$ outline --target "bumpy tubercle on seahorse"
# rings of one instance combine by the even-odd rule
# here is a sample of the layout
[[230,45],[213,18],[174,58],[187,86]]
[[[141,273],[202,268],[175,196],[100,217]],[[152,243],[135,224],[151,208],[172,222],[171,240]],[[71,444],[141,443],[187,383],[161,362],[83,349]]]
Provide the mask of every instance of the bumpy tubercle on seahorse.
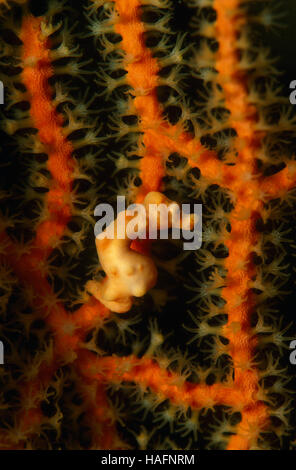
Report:
[[[132,240],[129,233],[129,222],[133,220],[135,216],[131,214],[129,209],[120,213],[116,220],[112,224],[112,229],[114,229],[114,239],[106,238],[106,232],[111,229],[109,225],[100,235],[96,237],[96,247],[99,260],[102,268],[106,273],[106,277],[100,281],[92,280],[87,282],[86,286],[86,290],[109,309],[117,313],[123,313],[129,311],[133,303],[133,297],[141,297],[147,293],[156,283],[157,279],[157,269],[151,257],[133,250],[131,247]],[[137,227],[137,233],[146,235],[149,230],[149,225],[151,222],[149,215],[149,207],[152,203],[157,208],[162,204],[171,209],[166,220],[167,227],[163,226],[163,221],[158,212],[155,221],[157,230],[161,230],[175,226],[174,210],[179,208],[178,204],[159,192],[153,191],[147,194],[143,201],[146,217],[142,220],[143,226]],[[192,230],[196,222],[196,215],[192,214],[182,214],[182,218],[179,219],[179,227]],[[123,225],[124,230],[122,238],[117,236]]]

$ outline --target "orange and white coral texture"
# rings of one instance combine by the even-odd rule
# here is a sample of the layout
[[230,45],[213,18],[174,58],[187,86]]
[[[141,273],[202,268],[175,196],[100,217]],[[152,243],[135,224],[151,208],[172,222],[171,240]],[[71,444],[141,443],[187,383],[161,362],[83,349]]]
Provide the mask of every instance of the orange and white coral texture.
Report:
[[[159,0],[9,1],[0,2],[0,77],[5,89],[5,103],[0,106],[1,119],[0,324],[0,339],[4,347],[4,364],[0,366],[0,449],[292,449],[296,442],[293,369],[289,361],[289,341],[296,337],[295,321],[289,307],[294,289],[292,260],[296,253],[292,235],[295,222],[296,150],[296,116],[272,50],[272,38],[281,26],[281,18],[274,0]],[[106,240],[94,239],[94,208],[100,203],[111,203],[115,208],[117,195],[125,196],[127,203],[172,202],[203,205],[202,248],[184,252],[182,240]]]

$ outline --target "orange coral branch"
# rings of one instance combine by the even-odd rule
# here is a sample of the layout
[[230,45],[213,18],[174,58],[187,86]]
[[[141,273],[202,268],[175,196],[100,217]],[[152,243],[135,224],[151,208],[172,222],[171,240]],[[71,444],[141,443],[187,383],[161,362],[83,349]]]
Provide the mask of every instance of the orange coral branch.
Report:
[[[42,414],[37,405],[40,399],[40,386],[48,384],[59,365],[70,354],[73,361],[80,342],[84,337],[85,333],[93,322],[93,314],[94,302],[90,301],[91,309],[85,304],[76,316],[69,314],[55,295],[47,279],[47,272],[42,272],[42,265],[46,264],[46,260],[52,250],[52,246],[62,235],[71,217],[71,205],[68,201],[71,194],[73,178],[74,163],[71,157],[73,150],[71,143],[64,137],[62,129],[63,119],[56,111],[52,104],[52,91],[48,83],[49,78],[54,74],[50,58],[50,43],[42,36],[41,25],[43,19],[29,16],[24,19],[20,36],[23,42],[23,54],[22,58],[24,65],[22,77],[30,96],[30,114],[41,142],[47,147],[49,156],[47,165],[52,177],[52,183],[49,191],[46,196],[46,205],[51,218],[39,224],[30,252],[17,256],[17,246],[5,234],[1,234],[1,240],[5,245],[6,249],[5,258],[10,262],[21,281],[34,287],[35,296],[31,300],[32,306],[42,313],[55,336],[55,350],[50,366],[42,365],[37,376],[33,380],[23,384],[21,389],[24,396],[33,391],[33,398],[34,406],[23,412],[18,416],[20,431],[28,434],[42,419]],[[101,423],[103,432],[102,445],[112,445],[112,436],[116,436],[115,430],[108,419]],[[96,303],[95,314],[107,315],[106,309]],[[100,400],[104,402],[104,393],[101,389]],[[1,443],[6,447],[7,439],[3,438]]]
[[48,82],[49,78],[53,76],[53,70],[50,57],[50,45],[48,39],[43,37],[41,26],[43,19],[39,17],[27,16],[23,22],[20,36],[23,42],[23,52],[22,59],[24,66],[22,74],[22,79],[30,95],[30,114],[38,133],[38,137],[48,150],[48,160],[47,165],[52,177],[52,181],[50,189],[46,196],[46,204],[50,215],[49,219],[39,224],[36,235],[36,247],[48,249],[52,242],[61,237],[71,216],[71,205],[66,201],[70,193],[73,180],[74,163],[71,157],[73,150],[71,143],[63,136],[62,128],[63,120],[62,116],[57,113],[52,103],[52,91]]
[[[0,243],[5,243],[6,249],[5,260],[9,262],[16,274],[24,285],[33,286],[35,294],[31,301],[32,307],[41,312],[54,335],[55,346],[52,358],[49,358],[49,365],[45,360],[41,363],[39,371],[33,379],[21,384],[20,389],[23,399],[23,404],[30,393],[33,406],[21,412],[17,417],[19,425],[19,431],[27,436],[33,433],[35,428],[41,424],[43,416],[39,407],[42,395],[42,390],[46,389],[58,367],[64,362],[72,362],[78,354],[81,343],[90,327],[94,325],[94,316],[98,322],[98,315],[102,319],[111,312],[94,299],[91,300],[73,314],[67,312],[59,300],[55,296],[50,285],[38,268],[40,259],[37,252],[37,260],[35,256],[36,249],[29,254],[16,258],[17,246],[11,241],[7,235],[3,234],[0,237]],[[109,418],[100,422],[101,437],[99,441],[102,448],[110,448],[113,439],[117,439],[115,430]],[[102,386],[97,385],[101,391],[99,395],[101,404],[105,403],[105,413],[108,407]],[[10,445],[8,439],[2,436],[0,440],[1,446],[5,448]],[[44,299],[54,299],[53,303],[48,306],[44,305]],[[92,404],[89,411],[94,417],[94,411]],[[22,445],[20,440],[17,445]]]
[[196,385],[189,382],[180,385],[180,376],[176,373],[171,372],[166,369],[159,366],[155,360],[145,357],[140,359],[135,356],[119,357],[97,357],[88,351],[84,351],[80,354],[77,364],[80,371],[83,376],[108,383],[119,383],[123,381],[131,381],[149,388],[154,392],[168,399],[176,405],[186,405],[196,408],[210,407],[215,405],[222,404],[239,408],[243,408],[246,402],[255,409],[262,408],[262,404],[256,402],[256,398],[251,388],[240,387],[241,383],[234,387],[232,382],[225,384],[216,384],[210,385],[200,384]]
[[[219,49],[216,65],[225,94],[225,103],[230,112],[230,124],[237,132],[237,146],[239,150],[236,165],[237,178],[232,181],[231,188],[235,196],[235,208],[230,215],[231,235],[225,242],[230,254],[225,261],[227,276],[225,282],[226,286],[222,291],[222,296],[227,301],[228,322],[224,329],[225,336],[229,341],[229,348],[234,366],[234,384],[254,399],[258,385],[258,375],[252,364],[252,359],[257,340],[251,337],[250,330],[250,318],[256,301],[250,290],[250,282],[255,273],[255,268],[250,258],[258,240],[258,236],[255,230],[255,222],[262,207],[262,203],[258,197],[259,190],[258,181],[254,178],[243,186],[241,175],[246,174],[251,176],[256,173],[255,156],[255,149],[260,145],[260,136],[256,134],[254,126],[257,117],[255,108],[249,104],[246,86],[246,78],[238,72],[238,53],[235,46],[239,30],[244,19],[238,14],[240,1],[236,0],[217,0],[213,3],[217,13],[216,31]],[[244,428],[251,418],[253,424],[257,424],[257,431],[264,424],[267,414],[262,404],[251,404],[247,410],[242,410],[242,420],[237,429],[237,435],[230,438],[228,449],[246,449],[250,448],[252,434],[243,433]]]
[[[125,0],[116,0],[115,2],[119,17],[115,27],[116,32],[122,35],[122,40],[120,45],[131,62],[126,65],[127,75],[127,80],[133,89],[133,94],[135,95],[134,104],[140,118],[141,126],[144,134],[143,141],[145,148],[145,153],[141,161],[140,172],[142,183],[137,202],[141,202],[149,191],[159,191],[164,173],[164,156],[167,151],[174,152],[179,152],[185,155],[192,166],[198,166],[205,176],[212,178],[216,182],[222,170],[222,164],[216,158],[215,153],[202,148],[201,144],[184,132],[180,133],[178,126],[171,126],[163,121],[161,107],[157,99],[156,90],[158,83],[158,77],[159,67],[156,59],[152,58],[151,53],[144,43],[144,36],[145,28],[139,16],[140,0],[132,0],[127,3]],[[195,155],[199,155],[196,163],[191,157]]]
[[128,3],[123,0],[118,0],[115,2],[119,15],[119,20],[115,27],[116,32],[122,35],[122,47],[128,56],[131,57],[131,62],[127,66],[127,80],[133,88],[135,94],[134,105],[141,119],[141,126],[144,130],[143,141],[145,145],[145,153],[141,161],[141,175],[142,182],[141,195],[139,195],[139,201],[144,198],[147,193],[151,191],[156,191],[160,188],[161,180],[164,175],[163,162],[161,153],[156,142],[153,141],[149,132],[149,124],[161,122],[161,115],[159,111],[156,94],[157,78],[158,67],[156,62],[151,56],[149,50],[145,47],[143,38],[144,28],[142,22],[139,20],[138,9],[141,3],[137,0],[132,0]]

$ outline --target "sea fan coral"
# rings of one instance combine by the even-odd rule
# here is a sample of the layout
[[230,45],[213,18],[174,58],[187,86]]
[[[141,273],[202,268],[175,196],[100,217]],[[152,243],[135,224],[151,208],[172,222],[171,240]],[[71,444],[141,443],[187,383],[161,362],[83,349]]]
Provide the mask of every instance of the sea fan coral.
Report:
[[[295,415],[293,367],[289,360],[289,343],[296,338],[295,319],[292,305],[294,286],[293,274],[296,168],[296,114],[289,98],[289,84],[296,76],[284,76],[282,64],[275,60],[275,36],[285,21],[275,0],[161,0],[9,1],[0,1],[0,78],[4,86],[5,103],[1,106],[0,340],[4,350],[4,364],[0,366],[0,448],[10,449],[292,449],[295,445]],[[97,256],[94,232],[94,208],[100,203],[110,203],[116,208],[116,195],[126,196],[127,203],[142,202],[150,191],[157,191],[180,204],[203,204],[203,241],[200,250],[183,251],[182,240],[133,241],[132,249],[150,256],[158,270],[157,283],[144,296],[134,298],[129,312],[116,313],[109,310],[88,292],[87,284],[101,282],[104,276]],[[283,0],[282,11],[293,12],[289,0]]]

